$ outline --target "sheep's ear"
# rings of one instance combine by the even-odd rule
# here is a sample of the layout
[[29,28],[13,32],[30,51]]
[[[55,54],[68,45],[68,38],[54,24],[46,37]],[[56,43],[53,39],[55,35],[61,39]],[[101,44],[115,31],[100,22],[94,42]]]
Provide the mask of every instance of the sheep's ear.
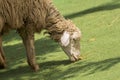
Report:
[[67,46],[69,44],[70,40],[70,34],[66,31],[65,31],[62,36],[61,38],[61,42],[62,46]]

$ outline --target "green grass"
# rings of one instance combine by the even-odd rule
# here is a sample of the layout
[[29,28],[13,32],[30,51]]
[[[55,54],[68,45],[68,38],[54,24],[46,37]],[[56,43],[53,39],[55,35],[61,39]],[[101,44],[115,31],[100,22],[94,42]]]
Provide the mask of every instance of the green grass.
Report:
[[4,36],[4,41],[3,43],[8,66],[7,69],[1,70],[0,71],[0,80],[120,80],[120,52],[119,50],[120,46],[119,41],[120,43],[120,36],[119,38],[120,32],[120,1],[118,0],[54,0],[54,3],[60,11],[66,18],[70,18],[81,30],[82,32],[81,49],[81,53],[84,58],[83,60],[73,63],[69,62],[67,57],[61,49],[58,44],[53,41],[42,34],[36,34],[35,38],[36,40],[35,44],[36,48],[36,53],[37,61],[40,66],[40,71],[36,72],[33,72],[29,67],[26,62],[26,57],[25,50],[22,43],[20,37],[15,33],[17,32],[13,31],[9,34]]

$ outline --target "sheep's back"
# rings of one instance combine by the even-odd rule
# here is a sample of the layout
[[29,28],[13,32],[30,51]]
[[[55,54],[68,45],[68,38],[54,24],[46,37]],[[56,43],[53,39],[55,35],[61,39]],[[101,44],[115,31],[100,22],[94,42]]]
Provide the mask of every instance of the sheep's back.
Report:
[[5,23],[6,23],[12,27],[13,28],[18,28],[25,24],[33,23],[35,26],[44,26],[45,22],[46,11],[45,8],[45,0],[0,0],[0,16],[1,14],[4,18]]

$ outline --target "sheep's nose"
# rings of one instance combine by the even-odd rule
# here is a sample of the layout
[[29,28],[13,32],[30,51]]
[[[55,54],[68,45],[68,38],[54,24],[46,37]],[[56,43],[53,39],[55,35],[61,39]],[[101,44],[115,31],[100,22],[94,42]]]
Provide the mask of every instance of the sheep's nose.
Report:
[[78,61],[83,59],[83,57],[78,55],[72,55],[70,60],[73,62]]

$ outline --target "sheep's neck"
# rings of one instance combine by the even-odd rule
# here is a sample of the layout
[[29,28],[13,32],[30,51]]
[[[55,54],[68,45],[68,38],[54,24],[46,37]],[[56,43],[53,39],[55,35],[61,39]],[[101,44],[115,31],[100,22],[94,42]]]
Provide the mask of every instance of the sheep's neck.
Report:
[[51,4],[48,10],[48,13],[46,19],[46,27],[45,28],[50,35],[52,39],[56,40],[54,41],[59,41],[66,27],[65,23],[64,25],[65,19],[56,8],[57,7],[53,7],[55,6]]
[[[55,40],[55,41],[59,41],[65,29],[65,26],[64,26],[65,25],[64,22],[65,22],[65,19],[62,19],[61,17],[55,17],[55,19],[52,19],[52,20],[51,19],[49,23],[47,23],[48,25],[46,26],[47,33],[50,34],[50,36],[53,40]],[[49,21],[49,20],[48,21]]]

